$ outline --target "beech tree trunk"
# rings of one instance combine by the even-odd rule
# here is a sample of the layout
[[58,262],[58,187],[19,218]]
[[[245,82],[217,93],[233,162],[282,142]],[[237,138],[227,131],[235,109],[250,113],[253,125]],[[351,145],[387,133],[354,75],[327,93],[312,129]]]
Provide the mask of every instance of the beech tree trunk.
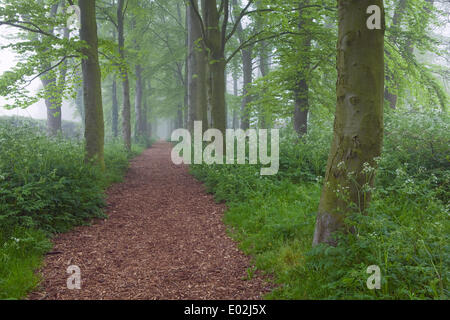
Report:
[[306,79],[304,78],[299,80],[294,91],[295,100],[294,119],[294,128],[298,135],[302,136],[307,133],[307,128],[309,108],[309,100],[308,93],[309,87]]
[[151,95],[151,83],[144,78],[143,81],[144,92],[143,117],[144,121],[143,121],[145,133],[147,137],[151,137],[152,135],[151,124],[148,120],[148,114],[149,116],[151,110],[149,109],[148,100],[148,99]]
[[[269,60],[268,43],[265,41],[260,41],[260,48],[258,53],[259,55],[259,69],[262,77],[265,77],[269,72]],[[258,128],[266,128],[271,123],[269,116],[265,111],[262,105],[258,107]],[[259,14],[256,18],[256,29],[260,31],[264,30],[264,22]],[[261,1],[257,0],[256,2],[256,6],[258,10],[263,10],[267,8],[266,5],[262,4]]]
[[135,115],[136,119],[135,124],[135,135],[136,137],[143,136],[145,135],[143,125],[143,121],[142,102],[143,96],[142,73],[142,68],[139,64],[135,66],[136,81],[135,90]]
[[120,68],[121,72],[123,95],[122,122],[123,120],[122,129],[123,131],[124,145],[127,151],[131,151],[131,114],[130,91],[130,87],[129,83],[128,72],[125,64],[125,51],[124,44],[125,46],[124,31],[124,0],[119,0],[118,3],[117,15],[118,35],[119,55],[122,60]]
[[[243,96],[241,104],[241,118],[240,125],[241,129],[245,130],[249,129],[250,123],[250,116],[248,108],[248,105],[251,101],[251,97],[248,93],[248,90],[252,83],[253,79],[253,60],[252,56],[253,52],[253,44],[242,49],[241,50],[243,73]],[[241,44],[245,41],[244,30],[240,21],[237,25],[236,31],[239,42]],[[237,0],[233,0],[232,4],[235,10],[239,8],[239,4]],[[234,13],[235,19],[237,19],[237,13]]]
[[300,41],[298,50],[299,56],[298,58],[299,68],[296,81],[296,86],[294,89],[295,104],[293,122],[295,130],[300,137],[307,133],[309,106],[309,89],[308,80],[310,69],[310,62],[311,40],[310,32],[306,27],[312,22],[311,18],[307,17],[302,7],[309,5],[309,0],[304,0],[299,2],[299,15],[298,28],[299,32],[303,34],[298,41]]
[[217,129],[225,135],[226,125],[226,115],[225,92],[226,85],[225,78],[225,62],[223,58],[215,57],[213,56],[212,60],[216,61],[209,66],[210,71],[209,72],[210,76],[209,83],[211,95],[210,99],[211,107],[211,123],[213,128]]
[[[237,129],[239,125],[238,120],[238,114],[236,109],[233,109],[232,116],[232,127],[233,129]],[[238,78],[237,74],[233,73],[233,93],[236,97],[239,95],[238,90]]]
[[45,104],[47,111],[47,131],[50,136],[54,136],[62,131],[62,119],[61,108],[62,102],[61,98],[56,96],[56,94],[53,94],[57,88],[57,80],[55,77],[47,78],[48,76],[47,74],[40,79],[46,92]]
[[260,68],[261,76],[264,77],[269,73],[269,58],[268,45],[265,40],[261,42],[260,57],[259,56],[260,64]]
[[[193,3],[188,2],[186,7],[187,11],[188,39],[188,50],[187,83],[188,93],[187,97],[188,103],[188,129],[193,133],[194,121],[202,121],[204,130],[206,130],[208,126],[207,107],[206,68],[207,60],[204,49],[204,46],[201,29],[201,22],[194,11],[199,10],[198,1],[194,0]],[[195,8],[192,7],[194,4]]]
[[[65,61],[59,69],[59,78],[57,71],[53,70],[44,74],[41,78],[45,93],[45,103],[47,111],[47,131],[50,136],[54,136],[62,131],[62,114],[61,114],[63,87],[65,82],[67,67],[67,61]],[[50,16],[54,18],[57,13],[59,5],[64,6],[64,1],[59,3],[53,4],[51,8]],[[48,69],[52,66],[48,60],[43,63],[43,68]],[[69,38],[69,32],[67,28],[64,28],[64,38]],[[54,29],[49,30],[49,34],[54,34]]]
[[[248,109],[248,105],[252,100],[249,94],[248,90],[252,83],[253,79],[253,71],[252,54],[253,50],[252,46],[251,46],[241,50],[243,65],[243,95],[241,107],[241,129],[245,130],[249,129],[250,123],[250,114]],[[239,26],[238,28],[238,34],[239,32]]]
[[226,114],[225,91],[225,87],[226,83],[225,78],[225,69],[226,65],[225,54],[225,40],[223,39],[220,25],[220,18],[216,0],[203,0],[203,10],[206,34],[207,38],[205,42],[208,48],[208,71],[207,84],[209,96],[208,98],[208,102],[211,112],[211,124],[214,128],[220,130],[224,135],[226,128]]
[[116,75],[114,75],[112,83],[112,128],[113,136],[116,138],[118,135],[118,117],[119,107],[117,95],[117,79]]
[[98,56],[98,43],[95,4],[95,0],[79,0],[81,25],[80,32],[80,39],[86,42],[88,46],[81,49],[85,57],[82,61],[83,85],[85,120],[86,160],[93,160],[104,169],[104,129],[103,112],[101,88],[101,74]]
[[[383,137],[384,65],[384,39],[385,25],[383,0],[338,0],[339,28],[337,50],[337,69],[338,73],[337,90],[337,101],[334,128],[334,137],[329,155],[325,178],[320,201],[313,244],[327,243],[335,246],[336,242],[332,234],[337,230],[348,231],[344,223],[344,218],[352,209],[351,204],[355,205],[359,212],[364,213],[370,201],[370,193],[361,189],[363,185],[373,186],[374,174],[363,173],[363,168],[366,163],[372,167],[376,167],[375,157],[380,156]],[[377,5],[381,10],[381,29],[368,30],[366,23],[368,16],[366,9],[372,5]],[[353,178],[348,177],[351,171]]]
[[184,72],[184,96],[183,117],[183,127],[185,128],[189,128],[189,111],[188,96],[189,92],[188,88],[189,70],[188,72],[189,64],[189,55],[188,48],[189,44],[188,39],[188,30],[189,32],[188,25],[188,16],[186,15],[185,23],[186,31],[187,29],[185,44],[187,50],[185,59]]

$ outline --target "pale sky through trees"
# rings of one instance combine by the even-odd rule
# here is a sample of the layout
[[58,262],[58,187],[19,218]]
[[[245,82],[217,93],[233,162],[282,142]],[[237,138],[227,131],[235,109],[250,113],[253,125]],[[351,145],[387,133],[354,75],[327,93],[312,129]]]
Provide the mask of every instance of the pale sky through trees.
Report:
[[[46,119],[47,116],[44,101],[42,100],[35,104],[24,110],[23,109],[5,110],[2,106],[6,101],[4,97],[0,97],[0,116],[8,116],[15,115],[34,118],[37,119]],[[12,68],[17,62],[15,54],[10,49],[0,49],[0,74]],[[74,107],[71,103],[64,102],[62,112],[63,121],[64,120],[80,122],[81,120]],[[14,28],[7,26],[0,26],[0,46],[6,45],[11,42],[10,38],[15,38],[15,32]],[[434,30],[437,34],[450,39],[450,22],[448,18],[441,28]],[[36,79],[30,84],[28,88],[31,92],[35,92],[42,87],[40,80]],[[233,83],[231,75],[228,75],[227,84],[227,90],[230,94],[232,93]],[[242,90],[242,79],[238,80],[239,90]],[[445,88],[449,91],[450,89],[449,84],[445,82]],[[440,59],[439,63],[445,63],[445,59]],[[243,21],[244,25],[247,24],[245,18]],[[258,63],[255,58],[253,62]],[[446,58],[450,61],[450,56]],[[254,72],[257,72],[256,67]]]
[[[0,116],[20,116],[29,117],[37,119],[46,119],[47,113],[44,101],[42,100],[25,109],[21,109],[17,108],[12,110],[7,110],[2,107],[7,100],[3,97],[0,96]],[[15,53],[9,49],[0,49],[0,74],[2,74],[13,67],[18,61]],[[74,106],[70,103],[64,102],[62,108],[62,116],[63,120],[81,122],[81,119],[77,113]],[[0,26],[0,47],[11,43],[10,38],[14,38],[16,33],[14,28],[6,26]],[[35,79],[27,88],[32,93],[33,93],[42,88],[42,84],[39,79]]]

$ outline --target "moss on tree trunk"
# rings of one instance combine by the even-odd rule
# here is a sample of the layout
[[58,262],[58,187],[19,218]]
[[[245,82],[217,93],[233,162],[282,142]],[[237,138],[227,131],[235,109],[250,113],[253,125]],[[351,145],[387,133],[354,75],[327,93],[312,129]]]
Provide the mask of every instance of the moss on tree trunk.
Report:
[[82,61],[85,120],[86,160],[93,160],[104,168],[104,130],[103,111],[101,89],[101,73],[98,58],[98,44],[95,5],[95,1],[91,0],[79,0],[81,24],[80,35],[80,39],[86,42],[88,46],[82,49],[85,57]]
[[[187,9],[188,41],[188,65],[187,82],[188,94],[187,98],[188,108],[188,128],[193,133],[194,121],[202,121],[204,130],[206,130],[208,121],[207,114],[207,97],[206,84],[207,60],[204,48],[204,41],[202,37],[201,24],[194,10],[199,10],[198,1],[193,1],[193,5],[190,1],[186,7]],[[195,8],[192,7],[194,4]]]
[[122,120],[122,127],[124,143],[126,150],[131,151],[131,112],[130,91],[130,87],[128,73],[127,68],[125,64],[125,54],[124,21],[124,0],[119,0],[117,14],[118,36],[119,54],[122,60],[120,68],[121,72],[122,86],[123,97]]
[[[370,194],[361,191],[363,184],[373,185],[374,176],[363,172],[364,163],[368,163],[372,167],[376,166],[374,158],[378,157],[381,152],[383,133],[384,56],[384,9],[382,0],[339,0],[339,29],[337,49],[337,68],[338,72],[337,89],[337,101],[334,128],[334,137],[329,155],[324,184],[319,207],[313,244],[323,243],[336,244],[331,235],[338,230],[345,230],[344,218],[352,209],[350,203],[355,203],[359,212],[363,212],[370,202]],[[381,30],[368,30],[366,23],[368,17],[367,8],[372,5],[381,7],[382,26]],[[344,199],[338,195],[348,193]],[[348,172],[353,172],[353,178],[349,177]]]

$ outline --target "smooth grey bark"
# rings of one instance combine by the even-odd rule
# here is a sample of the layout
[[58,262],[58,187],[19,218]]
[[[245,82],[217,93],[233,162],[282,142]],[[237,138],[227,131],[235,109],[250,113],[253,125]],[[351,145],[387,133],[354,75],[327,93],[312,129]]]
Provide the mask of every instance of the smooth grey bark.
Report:
[[[313,245],[324,243],[335,245],[337,240],[332,235],[337,231],[352,231],[345,224],[344,220],[348,213],[354,211],[356,206],[357,213],[364,213],[370,202],[370,191],[362,190],[363,186],[373,187],[375,174],[364,173],[363,168],[367,165],[375,169],[377,165],[375,159],[380,156],[383,138],[384,66],[384,38],[385,28],[383,0],[338,0],[338,22],[337,65],[338,77],[336,89],[337,99],[334,127],[334,136],[328,159],[324,183],[321,196],[316,223]],[[366,27],[367,16],[366,11],[370,5],[376,5],[381,8],[382,28],[371,30]]]
[[260,64],[260,68],[261,76],[264,77],[269,73],[269,68],[270,70],[269,63],[269,58],[268,45],[266,41],[262,41],[261,44],[260,54],[259,58]]
[[[232,116],[232,127],[233,129],[237,129],[239,125],[238,113],[236,109],[233,109]],[[233,93],[235,97],[239,96],[238,89],[238,75],[233,73]]]
[[310,69],[311,36],[307,29],[305,31],[305,27],[312,22],[311,18],[307,17],[303,7],[309,5],[309,0],[304,0],[299,2],[299,14],[298,27],[299,33],[303,33],[306,34],[299,37],[299,46],[298,50],[299,56],[298,58],[299,68],[296,79],[296,84],[294,90],[295,105],[294,110],[293,121],[294,129],[299,136],[302,136],[307,133],[309,106],[309,90],[308,77]]
[[85,120],[86,159],[89,161],[94,161],[104,168],[104,125],[101,86],[101,75],[100,66],[98,58],[98,43],[95,4],[96,0],[79,0],[81,26],[80,31],[80,39],[86,42],[87,46],[82,49],[82,52],[85,57],[82,61],[83,85]]
[[[262,78],[263,77],[267,76],[270,68],[269,59],[268,45],[266,41],[262,41],[260,45],[261,45],[259,52],[259,67]],[[266,128],[270,123],[271,122],[270,115],[265,114],[264,110],[261,108],[259,111],[259,127],[262,128]]]
[[143,121],[144,125],[145,132],[147,137],[151,138],[152,136],[152,131],[151,122],[147,119],[149,119],[149,115],[151,112],[150,107],[148,103],[148,100],[151,95],[151,84],[149,79],[144,78],[143,80],[144,94],[144,100],[143,110],[144,110],[143,114],[144,122]]
[[[61,113],[63,88],[65,84],[67,69],[67,60],[65,60],[59,69],[59,74],[54,70],[46,73],[42,76],[40,78],[44,88],[46,98],[44,99],[47,113],[47,131],[50,136],[54,136],[62,131],[62,115]],[[52,5],[50,13],[51,17],[55,18],[58,10],[59,6],[64,7],[64,1]],[[51,65],[49,61],[45,61],[42,66],[46,69],[49,69]],[[69,30],[64,27],[64,38],[69,38]],[[48,32],[53,35],[55,30],[52,28]]]
[[116,75],[113,76],[112,85],[112,131],[114,138],[118,137],[118,125],[119,109],[119,105],[117,95],[117,79]]
[[205,52],[201,28],[201,22],[196,15],[196,9],[198,13],[199,8],[197,0],[189,1],[186,6],[187,12],[188,38],[187,84],[188,92],[187,98],[188,102],[188,129],[193,132],[194,121],[202,121],[204,130],[208,129],[207,104],[207,90],[206,86],[207,60]]
[[[248,93],[248,90],[252,83],[253,79],[253,44],[241,49],[242,64],[243,68],[243,96],[241,104],[241,114],[240,125],[241,129],[245,130],[249,129],[250,125],[250,116],[248,108],[248,104],[252,101],[251,97]],[[240,45],[245,41],[243,27],[241,22],[237,24],[236,32]],[[233,0],[232,4],[233,4],[234,9],[239,8],[238,0]],[[237,16],[235,12],[235,17],[237,20]]]
[[135,87],[135,115],[136,119],[135,124],[135,137],[145,136],[145,132],[143,122],[144,122],[143,115],[142,106],[143,92],[142,67],[138,63],[135,67],[136,82]]
[[184,69],[184,96],[183,117],[183,127],[185,128],[189,128],[189,104],[188,97],[189,91],[188,86],[189,72],[188,74],[189,62],[189,37],[188,33],[189,29],[188,22],[188,12],[186,7],[186,14],[185,23],[186,35],[185,39],[186,55]]
[[[183,96],[183,101],[179,101],[177,107],[176,125],[176,129],[183,128],[183,106],[184,98]],[[183,76],[182,72],[178,72],[175,74],[176,80],[177,78],[177,83],[179,87],[183,87]]]
[[78,86],[76,90],[77,90],[75,101],[75,105],[77,110],[79,112],[82,122],[84,128],[85,118],[84,104],[83,97],[83,86],[82,84]]
[[[112,121],[112,128],[113,138],[117,138],[119,134],[118,130],[119,112],[119,105],[117,93],[117,77],[115,73],[113,75],[111,92],[112,94],[112,107],[111,111]],[[114,40],[117,36],[115,26],[112,30],[112,36]],[[115,5],[115,1],[113,1],[113,5]]]
[[122,116],[122,127],[124,143],[126,150],[131,151],[131,112],[130,93],[130,89],[128,73],[125,60],[125,53],[124,22],[124,0],[118,0],[117,17],[118,34],[118,38],[119,54],[122,61],[120,67],[122,82],[123,101]]
[[[223,0],[224,17],[222,21],[219,13],[216,0],[202,0],[203,19],[205,34],[204,44],[207,48],[207,75],[206,79],[208,94],[207,99],[211,117],[211,125],[220,131],[225,135],[226,125],[226,116],[225,87],[226,83],[225,78],[225,73],[226,61],[225,56],[226,34],[226,23],[228,23],[228,0]],[[219,26],[222,22],[222,28]]]
[[300,137],[307,133],[308,122],[309,104],[309,99],[308,95],[309,87],[306,79],[299,79],[296,86],[294,90],[295,101],[294,116],[294,129]]
[[[242,59],[243,63],[243,95],[241,107],[241,129],[245,130],[249,129],[250,125],[250,114],[248,108],[249,103],[252,101],[252,98],[248,91],[253,81],[253,61],[252,56],[253,48],[254,47],[250,46],[241,50]],[[238,35],[240,32],[238,26]]]
[[[269,73],[268,50],[268,45],[267,41],[260,41],[260,47],[258,52],[259,64],[259,69],[262,77],[265,77]],[[271,121],[269,119],[269,115],[267,115],[262,105],[258,106],[258,128],[266,128]],[[256,18],[256,29],[260,31],[264,29],[262,17],[259,14]],[[256,6],[258,10],[263,10],[267,8],[261,1],[257,0],[256,2]]]

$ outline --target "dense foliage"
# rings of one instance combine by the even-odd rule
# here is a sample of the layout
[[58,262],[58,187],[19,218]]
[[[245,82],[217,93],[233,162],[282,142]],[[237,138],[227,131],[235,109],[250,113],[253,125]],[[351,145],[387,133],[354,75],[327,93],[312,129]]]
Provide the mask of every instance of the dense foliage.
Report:
[[[256,267],[261,270],[275,274],[278,287],[267,297],[281,299],[375,299],[431,299],[448,298],[449,264],[450,260],[448,207],[449,177],[449,139],[447,134],[450,121],[447,115],[440,113],[421,114],[417,113],[403,114],[394,113],[387,115],[385,144],[383,156],[379,161],[379,172],[371,206],[365,216],[357,213],[348,218],[348,224],[355,227],[355,232],[341,235],[338,247],[322,246],[311,247],[316,214],[331,132],[329,124],[316,123],[311,131],[298,142],[294,143],[295,136],[284,131],[280,154],[281,169],[278,175],[270,178],[259,176],[259,169],[255,166],[193,166],[192,172],[206,183],[207,189],[215,194],[217,201],[226,201],[229,208],[225,217],[231,233],[240,243],[242,249],[253,256]],[[367,275],[366,270],[369,265],[379,265],[382,275],[382,289],[371,291],[366,286]],[[249,270],[249,275],[253,274],[255,270]]]
[[[449,257],[449,146],[448,85],[450,80],[448,22],[450,2],[429,0],[182,0],[95,0],[14,0],[0,0],[0,25],[9,38],[0,48],[14,53],[16,59],[0,77],[0,95],[5,109],[25,108],[44,100],[48,120],[0,119],[0,298],[21,298],[39,282],[34,273],[50,245],[49,236],[103,217],[104,189],[112,182],[119,180],[127,167],[129,158],[152,143],[152,136],[167,139],[175,128],[194,128],[194,121],[203,120],[203,129],[214,127],[218,129],[281,128],[280,171],[273,177],[260,177],[258,165],[195,166],[191,170],[220,201],[226,201],[229,207],[225,219],[233,236],[254,259],[257,269],[273,274],[279,286],[267,297],[284,299],[317,298],[448,299]],[[383,10],[383,32],[374,31],[377,41],[361,42],[354,40],[369,39],[362,31],[367,17],[342,12],[368,2],[376,2]],[[315,224],[320,227],[323,214],[346,213],[346,200],[350,211],[344,223],[328,223],[330,232],[342,228],[337,246],[312,245]],[[366,287],[368,265],[379,265],[382,272],[382,289],[371,292]],[[62,122],[63,103],[72,102],[83,124]],[[351,182],[340,180],[330,187],[324,173],[329,177],[348,177]],[[360,161],[355,172],[346,172],[353,159]],[[346,19],[353,20],[354,30],[345,32]],[[336,129],[352,127],[345,138]],[[343,141],[352,142],[336,151],[332,149]],[[385,132],[382,158],[380,154],[383,124]],[[336,205],[322,210],[322,203]],[[365,143],[376,136],[376,143]],[[30,88],[40,80],[40,87]],[[334,188],[341,193],[335,198]],[[376,100],[376,107],[367,107]]]
[[105,151],[106,172],[102,171],[99,167],[84,163],[84,147],[81,141],[66,139],[62,137],[49,138],[39,130],[39,124],[18,127],[8,122],[0,122],[0,195],[0,298],[21,298],[39,282],[34,272],[41,262],[42,254],[51,248],[48,238],[52,234],[66,231],[74,226],[89,223],[93,218],[106,218],[102,210],[104,203],[104,190],[110,183],[119,181],[127,168],[129,158],[141,151],[142,147],[136,146],[130,155],[119,144],[107,144]]

